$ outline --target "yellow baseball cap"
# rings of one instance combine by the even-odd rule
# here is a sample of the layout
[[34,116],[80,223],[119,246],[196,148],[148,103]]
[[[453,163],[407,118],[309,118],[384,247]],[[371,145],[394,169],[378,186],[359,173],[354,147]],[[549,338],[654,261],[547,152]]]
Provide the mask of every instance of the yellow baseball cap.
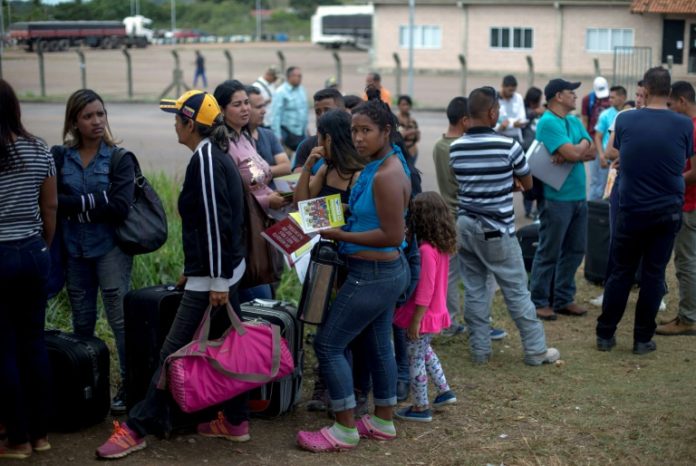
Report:
[[161,110],[169,113],[180,114],[196,122],[205,126],[212,126],[217,118],[221,113],[220,108],[215,98],[206,92],[198,90],[190,90],[185,93],[176,100],[168,99],[162,99],[159,105]]

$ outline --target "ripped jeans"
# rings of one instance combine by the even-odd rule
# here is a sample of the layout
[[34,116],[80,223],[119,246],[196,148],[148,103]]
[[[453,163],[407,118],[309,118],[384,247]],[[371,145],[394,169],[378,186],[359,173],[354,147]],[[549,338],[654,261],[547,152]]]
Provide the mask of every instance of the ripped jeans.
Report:
[[125,336],[123,299],[129,288],[133,258],[123,252],[118,246],[102,256],[95,258],[72,257],[68,255],[66,275],[66,285],[72,311],[73,330],[77,335],[90,336],[94,335],[97,318],[97,291],[101,289],[102,300],[107,319],[114,335],[119,359],[121,380],[125,380]]

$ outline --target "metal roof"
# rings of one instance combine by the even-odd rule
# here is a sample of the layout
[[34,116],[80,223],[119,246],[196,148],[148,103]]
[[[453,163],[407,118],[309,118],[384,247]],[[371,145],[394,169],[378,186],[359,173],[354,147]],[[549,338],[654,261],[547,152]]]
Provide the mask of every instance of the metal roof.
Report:
[[632,0],[631,12],[636,13],[658,13],[663,14],[667,13],[678,14],[696,14],[696,0]]

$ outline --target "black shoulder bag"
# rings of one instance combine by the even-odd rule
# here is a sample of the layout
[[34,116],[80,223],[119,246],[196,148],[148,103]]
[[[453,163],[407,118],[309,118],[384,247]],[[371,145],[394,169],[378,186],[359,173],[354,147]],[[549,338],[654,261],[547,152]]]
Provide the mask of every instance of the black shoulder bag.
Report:
[[111,165],[111,172],[113,173],[124,156],[129,154],[133,160],[135,173],[134,180],[135,187],[133,199],[126,219],[117,227],[115,232],[117,244],[126,254],[133,255],[144,254],[156,251],[166,242],[168,235],[167,218],[161,200],[146,178],[142,174],[139,164],[134,154],[123,148],[119,148],[112,154]]

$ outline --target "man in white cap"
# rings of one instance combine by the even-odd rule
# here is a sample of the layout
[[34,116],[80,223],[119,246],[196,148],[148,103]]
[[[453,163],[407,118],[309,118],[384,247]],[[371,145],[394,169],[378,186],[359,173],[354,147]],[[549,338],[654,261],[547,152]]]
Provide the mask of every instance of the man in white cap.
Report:
[[[600,76],[595,78],[592,91],[582,99],[582,122],[594,142],[595,138],[595,128],[599,120],[600,114],[606,109],[611,107],[610,96],[610,88],[607,80]],[[590,165],[590,193],[592,193],[594,187],[601,184],[600,180],[602,174],[600,165],[600,161],[597,157]]]

